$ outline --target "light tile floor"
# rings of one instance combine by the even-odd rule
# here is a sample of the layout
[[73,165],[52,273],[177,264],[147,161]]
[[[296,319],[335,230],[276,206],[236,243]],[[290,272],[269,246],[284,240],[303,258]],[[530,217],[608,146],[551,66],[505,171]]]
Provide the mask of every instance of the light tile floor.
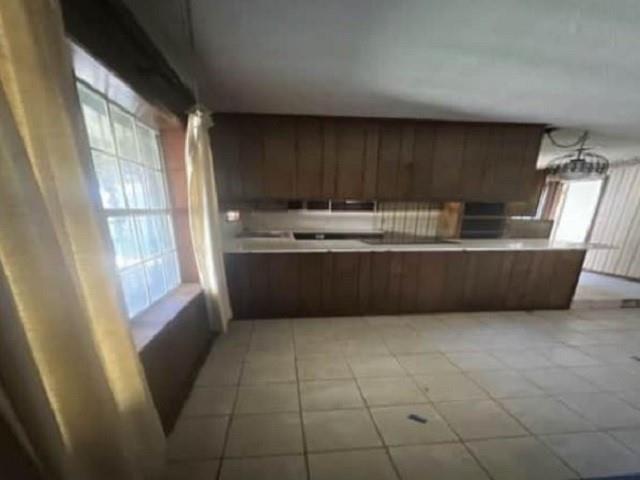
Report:
[[[621,309],[453,314],[242,321],[232,323],[229,332],[215,342],[168,444],[168,479],[194,480],[403,479],[555,479],[588,478],[640,473],[640,362],[630,357],[640,356],[640,309]],[[427,423],[409,419],[414,414]]]

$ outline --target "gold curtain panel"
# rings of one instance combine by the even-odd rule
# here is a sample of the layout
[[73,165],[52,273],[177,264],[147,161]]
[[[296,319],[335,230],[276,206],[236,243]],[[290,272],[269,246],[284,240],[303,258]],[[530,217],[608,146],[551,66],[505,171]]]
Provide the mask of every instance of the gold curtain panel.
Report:
[[160,477],[163,462],[164,438],[131,337],[115,272],[112,248],[100,210],[97,182],[93,171],[59,7],[54,0],[7,0],[0,2],[0,381],[9,404],[0,413],[7,415],[46,478],[83,479],[136,479]]

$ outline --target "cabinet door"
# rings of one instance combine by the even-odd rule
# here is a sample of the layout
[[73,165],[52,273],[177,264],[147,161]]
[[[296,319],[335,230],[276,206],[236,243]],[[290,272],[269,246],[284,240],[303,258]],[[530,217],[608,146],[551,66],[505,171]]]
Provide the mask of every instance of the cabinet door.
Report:
[[298,266],[299,270],[299,289],[300,295],[298,309],[301,316],[314,317],[323,316],[323,288],[329,288],[329,285],[324,285],[323,278],[323,267],[324,257],[331,254],[327,253],[305,253],[300,255]]
[[377,188],[377,198],[383,200],[392,200],[397,199],[397,190],[398,168],[400,161],[402,149],[402,126],[399,122],[389,121],[380,123],[379,136],[378,169]]
[[484,200],[483,191],[484,180],[492,164],[490,155],[493,150],[495,143],[496,130],[494,126],[490,124],[469,124],[466,126],[465,139],[465,145],[462,163],[461,197],[468,201]]
[[419,265],[417,276],[417,282],[416,307],[418,312],[434,312],[444,310],[446,286],[447,260],[446,252],[420,252]]
[[501,291],[496,287],[500,284],[500,280],[503,270],[503,261],[505,258],[505,252],[473,252],[468,254],[467,270],[464,289],[464,309],[473,311],[476,310],[499,310],[502,304]]
[[292,199],[296,193],[294,184],[296,168],[295,145],[295,125],[292,118],[280,117],[267,117],[264,121],[264,170],[265,194],[267,198],[280,199]]
[[404,252],[402,255],[402,277],[400,291],[400,298],[398,310],[401,313],[418,313],[417,300],[420,263],[421,252]]
[[296,124],[296,139],[297,143],[296,156],[296,193],[295,197],[301,199],[319,199],[323,198],[323,159],[324,133],[322,121],[320,119],[303,117],[299,119]]
[[242,199],[247,200],[253,200],[263,198],[266,194],[264,182],[265,163],[264,154],[264,121],[261,117],[247,116],[243,116],[238,119],[238,129],[239,133],[238,144],[238,164],[232,175],[240,175],[242,187]]
[[433,166],[433,160],[435,137],[435,124],[431,122],[417,122],[414,127],[413,158],[413,176],[412,199],[417,200],[431,200],[432,196]]
[[269,256],[268,272],[269,278],[269,293],[271,305],[271,317],[294,317],[298,315],[299,300],[300,296],[299,267],[299,262],[301,255],[293,253],[279,253],[277,254],[264,254]]
[[336,192],[335,197],[338,199],[358,199],[363,197],[364,183],[364,175],[366,152],[366,137],[367,131],[365,122],[356,120],[336,120],[335,127],[336,162]]
[[218,196],[221,202],[237,200],[242,199],[242,178],[240,174],[238,144],[239,140],[238,131],[238,122],[237,118],[230,116],[216,116],[214,120],[214,125],[212,129],[211,136],[213,159],[215,171],[215,178]]
[[464,300],[465,280],[467,276],[469,253],[463,252],[444,252],[446,268],[445,279],[445,288],[443,300],[443,309],[446,311],[453,311],[460,310],[464,305]]
[[489,168],[484,179],[484,197],[490,201],[523,201],[534,202],[539,192],[539,181],[542,174],[536,170],[536,165],[542,131],[542,127],[537,125],[499,125],[495,127],[497,136],[489,146]]
[[400,154],[398,160],[396,188],[396,199],[401,200],[410,200],[414,198],[414,186],[415,164],[414,158],[415,140],[415,126],[413,122],[403,122],[401,129],[401,133]]
[[333,310],[331,313],[337,315],[357,315],[359,310],[359,300],[358,296],[359,286],[359,260],[360,254],[355,252],[345,252],[343,253],[331,253],[332,269],[332,281],[331,285],[333,304]]
[[495,174],[498,181],[497,190],[505,199],[518,199],[522,195],[522,191],[526,185],[520,173],[524,170],[524,164],[525,157],[524,152],[527,146],[527,127],[518,125],[507,125],[502,127],[503,136],[499,167]]
[[326,199],[335,199],[336,189],[337,156],[336,131],[337,129],[335,120],[326,118],[323,122],[323,155],[322,164],[323,168],[322,183],[322,196]]
[[523,202],[528,205],[529,211],[535,211],[545,179],[545,173],[541,170],[536,169],[544,128],[538,125],[532,125],[526,127],[526,144],[523,153],[522,166],[520,172],[521,182],[524,186],[515,200]]
[[461,194],[461,176],[463,164],[463,160],[465,137],[465,124],[443,122],[436,126],[433,160],[433,172],[431,188],[432,196],[437,199],[448,200],[462,199]]
[[249,271],[247,259],[247,255],[237,254],[225,254],[224,257],[226,277],[228,285],[229,295],[234,319],[239,319],[248,318],[247,293],[250,288],[248,272]]
[[368,312],[374,314],[383,314],[389,312],[388,297],[390,274],[390,268],[391,252],[372,252],[370,255],[370,280],[369,295]]

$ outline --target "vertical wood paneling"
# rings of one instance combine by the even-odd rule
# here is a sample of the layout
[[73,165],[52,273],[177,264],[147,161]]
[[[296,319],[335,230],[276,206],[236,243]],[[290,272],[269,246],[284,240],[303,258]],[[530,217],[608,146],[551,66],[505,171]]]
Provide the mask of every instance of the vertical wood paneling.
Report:
[[387,307],[390,276],[390,266],[391,254],[383,252],[371,252],[370,259],[371,264],[370,269],[371,277],[369,303],[370,312],[374,314],[382,314],[388,311],[388,305]]
[[347,199],[362,198],[364,189],[364,175],[365,159],[367,140],[367,132],[365,122],[354,120],[343,120],[337,122],[336,139],[336,173],[337,177],[335,198],[342,199]]
[[569,251],[559,251],[555,252],[555,257],[553,279],[553,286],[550,290],[548,304],[550,308],[569,308],[574,294],[577,283],[578,277],[582,267],[584,256],[584,251]]
[[516,125],[501,125],[502,139],[502,147],[499,155],[495,157],[494,164],[497,168],[493,169],[495,193],[505,194],[512,198],[518,195],[518,191],[521,187],[522,181],[519,177],[523,159],[523,151],[526,140],[523,135],[523,127]]
[[554,278],[555,264],[557,260],[556,252],[539,251],[531,252],[531,260],[529,272],[527,279],[527,286],[523,300],[522,309],[533,309],[548,308],[551,290],[556,287],[556,279]]
[[420,255],[420,264],[418,274],[418,282],[416,302],[419,311],[430,312],[436,312],[444,310],[444,298],[446,286],[446,273],[447,267],[446,263],[447,257],[443,254],[435,252],[422,252]]
[[303,199],[314,199],[323,197],[323,128],[321,120],[313,118],[308,118],[304,117],[297,120],[296,131],[296,197]]
[[[238,133],[237,119],[233,118],[223,117],[216,120],[211,134],[212,146],[214,153],[214,162],[216,185],[219,197],[223,199],[242,199],[242,188],[241,175],[238,175],[239,164]],[[184,145],[182,149],[184,152]]]
[[332,286],[333,276],[333,270],[332,253],[327,253],[323,255],[322,264],[322,315],[333,315],[335,311],[333,299],[333,290]]
[[510,273],[509,284],[509,288],[506,294],[504,304],[504,308],[508,310],[518,310],[521,305],[525,304],[527,292],[527,282],[529,273],[533,259],[533,254],[529,251],[519,251],[514,253],[514,258]]
[[414,160],[415,134],[414,125],[411,123],[407,123],[402,126],[400,153],[398,167],[396,193],[398,199],[409,199],[414,198],[413,183],[414,171],[415,167]]
[[640,270],[640,264],[634,264],[634,260],[638,255],[638,250],[640,250],[640,168],[631,169],[635,173],[629,197],[626,204],[621,225],[626,226],[620,229],[624,231],[621,237],[620,249],[617,252],[616,258],[611,268],[615,271],[626,272],[624,276],[635,277],[640,277],[638,273],[634,274],[634,267]]
[[417,305],[418,301],[417,299],[419,283],[420,263],[421,252],[404,252],[402,258],[402,276],[400,290],[400,297],[398,311],[402,313],[414,313],[419,312]]
[[363,177],[363,198],[368,200],[376,198],[376,194],[378,171],[379,129],[377,123],[372,121],[366,122],[366,142]]
[[607,271],[612,270],[612,259],[616,257],[619,251],[620,245],[620,237],[626,232],[626,226],[622,223],[625,207],[629,198],[632,178],[631,172],[626,172],[626,175],[622,175],[622,179],[619,184],[614,199],[612,206],[612,213],[609,217],[607,232],[608,239],[607,243],[615,247],[616,251],[607,253],[606,257],[604,258],[602,268]]
[[640,176],[640,169],[629,169],[625,177],[626,182],[617,196],[623,200],[619,202],[615,211],[618,218],[612,231],[612,238],[611,243],[619,248],[610,252],[603,268],[610,271],[617,271],[624,270],[628,265],[620,265],[619,261],[625,249],[629,232],[632,225],[631,222],[640,204],[640,186],[638,180]]
[[413,163],[413,178],[412,197],[418,200],[426,200],[432,198],[432,191],[431,187],[433,180],[433,160],[435,137],[435,124],[430,122],[420,122],[415,125],[414,134]]
[[300,284],[299,289],[300,293],[299,308],[300,315],[305,316],[315,316],[323,314],[323,273],[324,257],[330,254],[324,253],[306,253],[300,256],[298,267],[299,271],[298,275]]
[[270,294],[270,277],[269,273],[270,265],[270,254],[250,254],[247,259],[247,269],[245,273],[248,276],[244,283],[249,287],[245,294],[246,300],[246,314],[248,318],[260,318],[264,316],[270,317],[273,313],[273,305]]
[[463,167],[461,188],[465,195],[465,199],[470,200],[483,199],[483,187],[485,174],[490,164],[489,161],[490,144],[493,133],[493,127],[480,124],[469,124],[466,126],[465,139],[465,148],[463,154]]
[[377,190],[377,198],[382,199],[397,199],[397,189],[398,169],[400,161],[402,141],[402,127],[396,122],[382,122],[380,126],[379,137],[378,169]]
[[569,308],[581,268],[584,250],[564,251],[481,251],[471,252],[451,251],[429,252],[369,252],[226,254],[225,259],[231,300],[235,318],[275,318],[282,317],[416,313],[445,311],[562,308]]
[[503,125],[490,125],[486,134],[486,142],[487,156],[485,160],[485,171],[482,181],[482,198],[486,201],[499,201],[502,195],[499,170],[501,166],[503,152],[502,149],[504,132]]
[[277,116],[265,118],[264,151],[264,164],[263,171],[265,180],[264,191],[267,197],[279,199],[289,199],[294,197],[295,191],[294,183],[296,168],[296,146],[295,123],[291,118]]
[[265,254],[269,256],[269,294],[272,307],[272,317],[295,317],[298,313],[299,287],[300,285],[298,276],[299,272],[298,263],[301,257],[299,254],[291,253],[283,253],[279,254]]
[[468,260],[466,266],[464,289],[464,299],[463,304],[465,310],[490,310],[499,308],[499,299],[496,291],[496,287],[499,283],[502,272],[502,263],[504,256],[502,252],[476,252],[468,255]]
[[465,252],[444,252],[446,268],[445,281],[445,287],[443,301],[443,309],[446,311],[452,311],[461,310],[464,304],[465,279],[467,274],[467,262],[470,255]]
[[248,318],[248,308],[246,294],[250,290],[249,277],[250,279],[248,264],[250,260],[249,255],[241,254],[225,254],[225,267],[230,299],[235,318]]
[[339,253],[332,253],[332,291],[333,313],[337,315],[357,315],[359,308],[358,294],[359,292],[359,260],[360,254],[356,252],[343,252]]
[[538,153],[541,127],[535,125],[491,124],[405,120],[358,119],[354,118],[225,114],[219,117],[213,141],[220,198],[224,201],[241,201],[332,198],[398,200],[443,200],[518,201],[534,203],[540,192],[540,173],[535,170],[535,161]]
[[[615,174],[614,170],[604,181],[604,191],[594,219],[593,225],[589,240],[593,242],[599,242],[604,244],[603,238],[606,239],[607,223],[611,217],[610,214],[604,214],[604,212],[610,212],[615,195],[611,193],[617,189],[616,183],[620,181],[621,177]],[[602,250],[590,250],[587,255],[585,263],[585,267],[594,270],[600,270],[602,267],[602,262],[605,257],[605,252]]]
[[459,199],[461,191],[460,187],[463,163],[463,158],[465,138],[465,124],[449,123],[444,122],[438,124],[436,128],[436,133],[433,158],[433,168],[431,188],[431,192],[434,198],[449,200]]
[[264,127],[262,119],[253,117],[242,117],[239,122],[240,136],[238,144],[239,154],[239,169],[242,173],[241,178],[243,199],[248,199],[252,200],[264,197],[266,193],[264,186]]
[[403,273],[403,260],[404,252],[390,252],[386,254],[389,256],[389,276],[386,300],[383,313],[395,313],[399,311],[402,293]]
[[585,261],[585,268],[593,271],[627,277],[640,280],[640,213],[640,165],[612,168],[600,204],[589,241],[610,246],[614,249],[589,251]]
[[323,122],[323,167],[322,188],[323,198],[331,199],[335,197],[336,191],[337,154],[336,147],[336,123],[326,118]]

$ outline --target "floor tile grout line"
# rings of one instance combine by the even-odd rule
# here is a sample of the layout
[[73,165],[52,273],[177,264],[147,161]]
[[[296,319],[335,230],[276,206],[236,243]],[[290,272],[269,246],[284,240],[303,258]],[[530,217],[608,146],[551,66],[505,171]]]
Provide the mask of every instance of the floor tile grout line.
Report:
[[[488,394],[487,397],[492,400],[496,402],[502,410],[505,410],[505,413],[513,417],[507,409],[502,404],[502,400],[505,399],[501,397],[500,399],[494,397],[490,394]],[[302,415],[302,409],[300,393],[300,379],[296,369],[296,381],[299,399],[298,400],[300,408],[300,415]],[[546,397],[553,398],[563,404],[568,408],[573,411],[569,406],[565,404],[558,398],[550,392],[544,391],[544,396]],[[582,351],[579,347],[570,344],[567,348],[571,348],[589,356],[587,352]],[[383,354],[392,356],[397,362],[397,356],[400,354],[389,349],[388,348],[390,354]],[[477,384],[473,378],[469,377],[468,372],[464,370],[461,370],[465,377],[474,383]],[[414,382],[416,381],[413,374],[407,371],[407,369],[402,365],[403,370],[408,372],[404,379],[407,376],[411,377]],[[556,338],[552,343],[566,346],[566,343],[562,342],[561,340]],[[554,363],[553,367],[558,368],[569,368],[564,365]],[[625,400],[619,397],[613,392],[608,392],[618,398],[625,403],[628,404]],[[296,361],[298,357],[297,353],[294,351],[294,355],[293,360],[297,367]],[[534,438],[540,439],[540,435],[530,433],[530,435]],[[597,432],[609,433],[604,429],[598,428]],[[606,365],[606,363],[596,358],[595,359],[602,365]],[[522,374],[519,369],[511,369],[519,374]],[[537,386],[538,385],[525,377],[525,379]],[[486,389],[480,385],[477,386],[486,392]],[[368,406],[369,413],[371,416],[371,410],[372,406]],[[354,377],[359,388],[358,377]],[[411,352],[410,354],[419,354],[423,352]],[[633,404],[628,405],[632,408],[637,409]],[[529,429],[523,426],[524,430],[528,433]],[[446,355],[447,350],[439,352]],[[519,420],[516,418],[513,419],[519,424],[520,424]],[[574,412],[583,418],[580,412]],[[236,385],[236,390],[239,389],[240,385]],[[366,353],[362,356],[371,356]],[[583,380],[589,382],[588,378]],[[235,416],[235,410],[232,415]],[[375,420],[372,420],[375,426]],[[236,397],[238,394],[237,390],[236,392]],[[361,397],[363,392],[360,392]],[[295,351],[295,342],[294,344],[294,349]],[[599,391],[603,391],[602,390],[598,388]],[[227,441],[225,438],[225,445]],[[424,352],[425,353],[432,353],[430,352]],[[516,398],[522,398],[520,397],[513,397]],[[380,433],[377,434],[381,437]],[[431,402],[434,403],[439,403],[437,402]],[[245,356],[246,358],[246,351]]]
[[[223,465],[225,461],[225,455],[233,422],[235,415],[236,406],[238,401],[242,377],[243,377],[245,364],[244,359],[246,356],[246,352],[242,360],[239,373],[238,380],[236,387],[236,393],[226,429],[217,473],[215,479],[221,479]],[[255,323],[252,321],[248,344],[251,345],[251,341],[255,327]],[[249,347],[248,345],[247,352],[248,352]]]
[[305,465],[306,477],[309,480],[311,479],[310,461],[308,451],[308,447],[304,422],[302,399],[300,381],[300,373],[296,354],[297,352],[295,338],[293,342],[294,360],[294,365],[296,380],[296,386],[299,410],[299,416],[302,439],[302,452],[303,460]]
[[502,411],[516,422],[524,431],[528,433],[528,436],[533,438],[547,450],[554,457],[564,465],[571,471],[577,474],[579,479],[579,473],[553,450],[533,432],[516,417],[501,403],[499,399],[495,397],[485,388],[477,382],[475,382],[473,378],[463,373],[466,377],[484,391],[492,402],[496,404]]
[[[364,404],[369,418],[373,425],[377,435],[380,440],[382,446],[398,480],[402,479],[402,477],[399,468],[394,461],[389,447],[385,441],[381,431],[375,420],[370,407],[365,397],[359,384],[356,378],[354,382]],[[351,371],[355,378],[355,373],[349,362],[347,362],[348,367]]]

